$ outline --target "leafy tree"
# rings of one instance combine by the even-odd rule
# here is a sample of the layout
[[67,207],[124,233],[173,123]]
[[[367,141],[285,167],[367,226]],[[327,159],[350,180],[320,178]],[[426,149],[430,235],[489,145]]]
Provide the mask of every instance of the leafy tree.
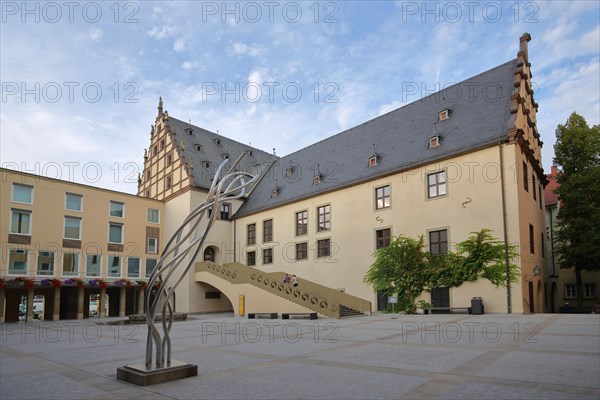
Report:
[[376,260],[365,276],[364,281],[372,285],[376,291],[381,291],[389,295],[397,295],[399,310],[411,313],[416,309],[414,301],[421,293],[427,282],[428,276],[427,266],[428,262],[427,255],[422,251],[424,244],[423,235],[416,239],[400,236],[393,239],[388,247],[379,249],[375,252]]
[[[457,252],[449,252],[444,255],[433,255],[428,252],[424,251],[424,240],[422,236],[417,239],[400,236],[392,240],[389,247],[377,250],[375,254],[376,259],[364,278],[366,283],[372,284],[375,290],[398,296],[398,302],[399,310],[409,313],[415,312],[414,300],[424,291],[430,291],[437,287],[457,287],[468,281],[474,281],[480,278],[486,279],[496,286],[506,286],[505,248],[504,243],[493,238],[490,230],[483,229],[472,233],[467,240],[456,245]],[[509,263],[510,281],[515,283],[518,279],[518,268],[515,264]],[[508,249],[509,261],[517,256],[515,245],[510,245]]]
[[574,268],[576,277],[577,307],[581,311],[582,303],[582,287],[581,270],[598,271],[600,267],[600,200],[600,127],[597,125],[590,128],[584,118],[576,113],[572,113],[565,125],[558,125],[556,132],[555,156],[554,163],[562,170],[557,179],[559,186],[556,191],[561,201],[561,205],[557,218],[557,234],[555,250],[561,259],[561,268]]

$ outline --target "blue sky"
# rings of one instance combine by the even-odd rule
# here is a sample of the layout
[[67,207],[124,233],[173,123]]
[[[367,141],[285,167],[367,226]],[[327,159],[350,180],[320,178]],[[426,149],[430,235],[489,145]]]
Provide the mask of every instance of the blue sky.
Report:
[[451,83],[461,81],[516,57],[519,35],[528,31],[534,39],[528,44],[536,99],[540,106],[537,123],[544,143],[543,162],[546,171],[551,166],[556,125],[565,122],[571,112],[578,111],[591,125],[600,123],[600,7],[597,1],[500,2],[344,1],[278,1],[236,2],[209,1],[41,2],[2,1],[1,48],[1,71],[2,91],[0,122],[2,166],[135,194],[137,173],[142,171],[144,148],[149,146],[150,125],[154,123],[159,95],[163,97],[165,109],[175,117],[270,152],[275,146],[278,156],[289,153],[415,100]]

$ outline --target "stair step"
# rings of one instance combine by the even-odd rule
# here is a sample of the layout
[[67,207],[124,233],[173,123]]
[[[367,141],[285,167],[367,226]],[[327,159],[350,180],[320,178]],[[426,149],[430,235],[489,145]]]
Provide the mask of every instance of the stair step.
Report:
[[358,316],[365,315],[361,312],[348,307],[341,305],[340,307],[340,311],[341,317],[347,317]]

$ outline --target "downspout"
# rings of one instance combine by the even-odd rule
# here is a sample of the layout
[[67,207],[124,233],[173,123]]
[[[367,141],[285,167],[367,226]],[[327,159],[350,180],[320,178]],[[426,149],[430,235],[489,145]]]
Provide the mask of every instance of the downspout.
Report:
[[553,220],[552,211],[553,213],[552,207],[548,207],[549,215],[549,227],[551,251],[552,263],[552,277],[556,277],[556,267],[555,258],[554,241],[554,237]]
[[233,232],[233,253],[234,259],[233,257],[233,262],[237,262],[236,252],[237,248],[236,235],[236,219],[234,219],[233,222],[234,223]]
[[502,213],[503,228],[504,246],[505,255],[506,275],[506,285],[507,307],[507,313],[512,313],[511,298],[510,266],[508,246],[507,220],[506,209],[505,187],[504,168],[503,152],[502,143],[499,143],[500,178],[501,182],[501,191]]

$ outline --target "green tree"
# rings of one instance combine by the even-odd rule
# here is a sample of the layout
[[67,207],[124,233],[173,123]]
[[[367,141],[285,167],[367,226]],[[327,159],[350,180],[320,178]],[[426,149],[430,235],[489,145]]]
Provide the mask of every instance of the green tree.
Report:
[[388,247],[378,249],[374,254],[376,259],[364,278],[365,282],[371,284],[376,291],[381,291],[389,295],[397,295],[399,311],[410,313],[414,312],[416,308],[414,301],[423,291],[428,279],[428,256],[422,251],[424,244],[423,235],[416,239],[400,236],[393,239]]
[[[457,287],[468,281],[474,281],[480,278],[486,279],[496,286],[506,286],[505,244],[493,238],[489,229],[483,229],[478,232],[472,232],[468,239],[456,245],[457,252],[449,252],[444,255],[433,255],[424,250],[424,240],[422,236],[417,239],[400,236],[392,240],[389,247],[377,250],[374,255],[376,259],[364,278],[365,282],[372,284],[376,291],[382,291],[390,295],[397,295],[399,310],[409,313],[414,312],[416,308],[414,302],[420,294],[438,287]],[[511,283],[518,281],[518,267],[510,261],[509,266]],[[509,245],[508,250],[509,261],[517,256],[515,245]]]
[[600,270],[600,127],[597,125],[590,128],[584,118],[574,112],[564,125],[558,125],[556,132],[555,156],[554,161],[561,171],[557,179],[559,186],[556,190],[561,202],[561,206],[557,218],[557,234],[555,250],[561,259],[561,268],[574,268],[576,279],[577,307],[580,311],[582,307],[582,283],[581,274],[583,270],[595,271]]

